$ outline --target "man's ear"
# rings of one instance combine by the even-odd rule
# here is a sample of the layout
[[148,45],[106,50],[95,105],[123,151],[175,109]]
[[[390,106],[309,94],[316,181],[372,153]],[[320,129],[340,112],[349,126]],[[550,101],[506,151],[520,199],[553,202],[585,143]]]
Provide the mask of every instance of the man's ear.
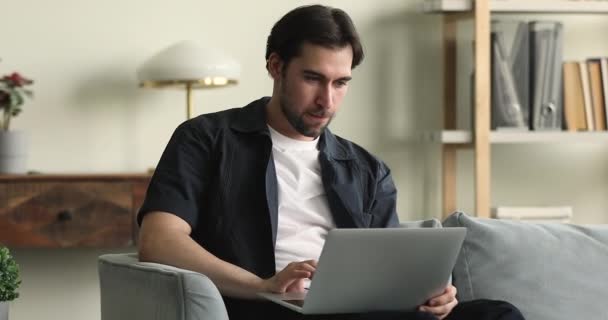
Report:
[[270,55],[267,62],[267,67],[268,71],[272,78],[276,80],[280,79],[283,67],[283,61],[278,54],[273,52]]

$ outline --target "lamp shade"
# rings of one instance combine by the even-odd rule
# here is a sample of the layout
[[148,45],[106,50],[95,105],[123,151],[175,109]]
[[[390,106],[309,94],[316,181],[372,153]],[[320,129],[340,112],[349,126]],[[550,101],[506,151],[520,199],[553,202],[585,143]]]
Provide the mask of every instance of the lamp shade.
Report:
[[240,75],[240,66],[238,62],[218,50],[200,47],[195,43],[191,41],[182,41],[164,49],[144,62],[137,71],[137,75],[140,85],[147,87],[180,86],[187,84],[193,88],[214,87],[222,86],[232,84],[236,84]]

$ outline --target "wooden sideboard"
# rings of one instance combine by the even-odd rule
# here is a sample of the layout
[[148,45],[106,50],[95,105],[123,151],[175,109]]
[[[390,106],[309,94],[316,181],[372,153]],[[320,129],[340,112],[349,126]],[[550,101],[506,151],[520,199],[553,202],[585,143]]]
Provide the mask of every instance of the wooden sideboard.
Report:
[[58,175],[37,174],[33,175],[0,175],[0,244],[10,247],[39,247],[54,248],[77,247],[121,247],[134,245],[137,233],[136,214],[143,201],[151,176],[147,174],[94,174],[78,175],[64,174]]

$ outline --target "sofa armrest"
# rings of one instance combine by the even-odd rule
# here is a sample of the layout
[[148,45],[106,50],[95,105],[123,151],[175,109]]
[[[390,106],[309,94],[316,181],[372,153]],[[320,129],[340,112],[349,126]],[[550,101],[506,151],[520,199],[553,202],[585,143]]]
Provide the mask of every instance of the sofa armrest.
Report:
[[153,263],[139,262],[137,254],[107,254],[99,257],[98,263],[101,297],[101,320],[184,320],[207,319],[227,320],[228,316],[223,300],[217,288],[208,277],[202,274],[165,265]]

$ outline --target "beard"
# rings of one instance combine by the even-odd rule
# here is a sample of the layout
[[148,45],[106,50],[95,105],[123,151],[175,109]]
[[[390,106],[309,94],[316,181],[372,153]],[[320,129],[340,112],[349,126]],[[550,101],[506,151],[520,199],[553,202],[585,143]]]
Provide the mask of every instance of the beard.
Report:
[[[279,102],[281,110],[292,127],[299,133],[307,137],[316,138],[322,134],[334,118],[334,115],[327,112],[320,107],[313,111],[305,111],[299,114],[295,110],[293,103],[290,100],[286,91],[286,83],[284,78]],[[312,125],[306,123],[304,117],[306,113],[316,116],[329,117],[328,121],[323,125],[319,127]]]

